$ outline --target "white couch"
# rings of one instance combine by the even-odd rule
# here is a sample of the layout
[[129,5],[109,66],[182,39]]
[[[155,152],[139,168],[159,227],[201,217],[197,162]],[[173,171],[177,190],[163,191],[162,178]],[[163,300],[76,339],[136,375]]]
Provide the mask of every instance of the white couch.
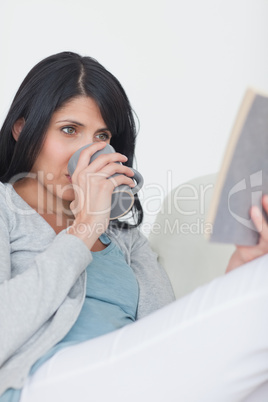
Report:
[[[229,259],[235,248],[233,245],[211,243],[205,238],[204,233],[206,229],[210,229],[209,225],[205,226],[206,218],[213,192],[216,174],[196,178],[180,185],[168,194],[163,203],[163,208],[158,214],[155,221],[155,226],[149,236],[149,240],[153,249],[158,253],[160,261],[166,270],[169,276],[177,299],[181,297],[202,285],[224,274]],[[242,402],[261,402],[268,401],[268,383],[266,382],[247,398]]]
[[149,240],[153,249],[158,253],[160,261],[165,268],[170,278],[177,298],[181,297],[199,286],[208,282],[218,276],[223,275],[230,257],[234,249],[233,245],[211,243],[204,237],[204,232],[212,227],[206,223],[206,218],[212,195],[216,176],[215,174],[210,175],[199,177],[186,183],[181,184],[168,194],[164,200],[162,209],[158,214],[151,232],[149,236]]

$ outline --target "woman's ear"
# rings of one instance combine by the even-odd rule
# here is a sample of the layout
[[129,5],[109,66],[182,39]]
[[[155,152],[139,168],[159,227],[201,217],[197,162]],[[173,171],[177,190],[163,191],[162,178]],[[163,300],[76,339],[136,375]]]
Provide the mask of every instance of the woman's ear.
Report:
[[25,119],[22,117],[15,122],[12,128],[12,134],[15,140],[17,141],[22,130],[25,124]]

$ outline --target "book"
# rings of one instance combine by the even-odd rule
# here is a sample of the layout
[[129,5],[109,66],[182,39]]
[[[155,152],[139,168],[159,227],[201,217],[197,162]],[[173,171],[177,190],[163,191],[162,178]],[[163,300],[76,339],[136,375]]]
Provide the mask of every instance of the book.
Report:
[[247,246],[257,244],[260,236],[253,222],[250,217],[250,207],[256,204],[267,218],[262,206],[262,196],[268,193],[268,95],[260,92],[252,88],[247,89],[238,112],[224,155],[221,167],[218,173],[207,218],[207,222],[213,225],[211,233],[206,236],[211,242],[228,243]]

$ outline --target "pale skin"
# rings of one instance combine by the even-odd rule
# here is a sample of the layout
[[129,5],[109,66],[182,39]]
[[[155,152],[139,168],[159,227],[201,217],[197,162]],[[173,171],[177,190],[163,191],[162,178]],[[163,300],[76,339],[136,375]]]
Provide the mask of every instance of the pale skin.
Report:
[[[105,247],[98,238],[108,228],[112,193],[116,186],[124,184],[134,187],[134,183],[132,179],[133,171],[122,163],[127,161],[127,157],[119,153],[101,155],[89,165],[90,157],[97,151],[105,147],[110,141],[112,136],[103,119],[97,105],[93,99],[85,96],[80,96],[71,100],[53,114],[48,128],[43,146],[28,176],[14,184],[15,191],[33,208],[38,212],[57,233],[68,227],[67,233],[81,239],[91,251],[99,251]],[[82,151],[75,171],[71,179],[68,173],[67,166],[70,158],[76,150],[90,143],[94,144]],[[17,141],[24,124],[24,119],[18,119],[13,128],[13,136]],[[120,174],[112,179],[108,178],[116,173]]]

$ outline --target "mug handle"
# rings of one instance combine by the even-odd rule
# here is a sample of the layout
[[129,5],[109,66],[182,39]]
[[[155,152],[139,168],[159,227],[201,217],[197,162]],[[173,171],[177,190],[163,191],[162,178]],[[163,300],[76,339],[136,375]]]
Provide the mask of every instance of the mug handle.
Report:
[[134,176],[132,177],[137,183],[135,187],[130,189],[133,194],[134,195],[142,188],[144,181],[143,177],[138,171],[133,168],[131,168],[134,173]]

